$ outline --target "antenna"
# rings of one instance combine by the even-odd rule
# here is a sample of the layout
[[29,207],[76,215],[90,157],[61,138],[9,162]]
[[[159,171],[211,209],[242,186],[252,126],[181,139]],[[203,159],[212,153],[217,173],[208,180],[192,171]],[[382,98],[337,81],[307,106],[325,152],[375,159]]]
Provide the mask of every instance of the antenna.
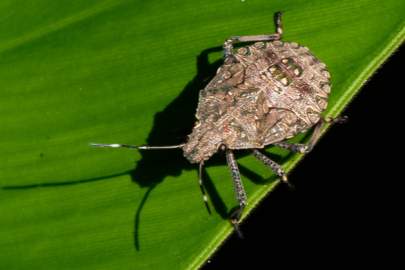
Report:
[[184,144],[177,145],[171,146],[135,146],[131,145],[113,144],[105,144],[93,143],[89,143],[90,146],[102,147],[106,147],[119,148],[117,147],[136,149],[170,149],[183,148]]

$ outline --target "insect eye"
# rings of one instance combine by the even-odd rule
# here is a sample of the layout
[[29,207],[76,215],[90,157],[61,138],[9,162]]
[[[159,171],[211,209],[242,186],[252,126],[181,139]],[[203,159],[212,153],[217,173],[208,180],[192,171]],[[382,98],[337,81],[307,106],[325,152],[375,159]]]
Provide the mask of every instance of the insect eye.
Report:
[[224,154],[227,150],[228,148],[226,144],[220,143],[217,148],[218,153]]
[[201,125],[201,122],[198,120],[194,120],[193,123],[193,128],[195,128]]

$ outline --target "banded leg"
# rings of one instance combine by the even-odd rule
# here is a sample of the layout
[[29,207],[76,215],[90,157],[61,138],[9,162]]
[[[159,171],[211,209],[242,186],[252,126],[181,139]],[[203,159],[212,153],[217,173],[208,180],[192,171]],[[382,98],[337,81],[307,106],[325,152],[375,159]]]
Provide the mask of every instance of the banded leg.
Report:
[[290,143],[281,141],[276,143],[274,143],[274,145],[280,148],[288,150],[292,152],[303,154],[308,153],[312,150],[315,144],[319,138],[324,123],[345,123],[349,120],[348,119],[345,115],[344,117],[340,117],[334,118],[328,117],[324,119],[320,119],[316,126],[312,136],[308,144],[308,145],[301,144],[297,143]]
[[233,46],[232,42],[238,41],[241,42],[250,42],[263,41],[267,41],[280,40],[282,37],[283,31],[281,23],[281,16],[283,12],[282,10],[281,12],[277,12],[275,16],[276,25],[276,29],[277,33],[273,34],[262,35],[246,36],[236,36],[228,38],[223,44],[223,59],[225,60],[229,55],[233,54]]
[[282,167],[272,160],[257,150],[255,149],[249,149],[248,151],[257,159],[265,165],[276,174],[281,177],[282,181],[287,184],[292,190],[293,188],[293,186],[289,182],[285,172]]
[[235,229],[240,237],[243,238],[243,236],[238,226],[238,221],[240,220],[243,211],[246,205],[247,198],[244,190],[239,171],[235,158],[231,150],[226,150],[226,154],[228,165],[234,184],[235,191],[237,199],[239,205],[231,209],[229,213],[230,219]]

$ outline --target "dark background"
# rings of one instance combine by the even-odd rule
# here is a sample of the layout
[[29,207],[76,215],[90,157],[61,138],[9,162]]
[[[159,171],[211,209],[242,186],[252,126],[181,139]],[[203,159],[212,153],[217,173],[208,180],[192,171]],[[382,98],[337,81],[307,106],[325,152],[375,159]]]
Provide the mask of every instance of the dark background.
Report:
[[280,185],[266,197],[241,225],[245,239],[239,239],[234,233],[205,265],[202,269],[246,269],[300,267],[322,267],[328,270],[330,266],[375,266],[380,263],[384,265],[384,269],[389,269],[391,264],[404,265],[404,237],[405,183],[402,169],[405,167],[404,160],[403,126],[405,102],[403,93],[405,89],[402,81],[405,77],[405,46],[403,45],[366,84],[344,112],[349,118],[349,122],[343,126],[335,124],[289,175],[289,179],[296,186],[296,191],[292,192],[284,185]]

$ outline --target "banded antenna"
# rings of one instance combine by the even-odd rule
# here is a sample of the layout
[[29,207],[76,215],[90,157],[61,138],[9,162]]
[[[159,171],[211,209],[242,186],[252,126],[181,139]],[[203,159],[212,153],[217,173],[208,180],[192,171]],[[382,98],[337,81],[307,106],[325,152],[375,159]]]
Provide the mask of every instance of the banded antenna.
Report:
[[[183,148],[184,144],[169,146],[135,146],[131,145],[115,144],[107,144],[93,143],[89,143],[90,146],[103,147],[120,148],[142,149],[140,150],[159,149],[172,149]],[[199,183],[200,187],[203,197],[206,208],[209,214],[211,215],[211,212],[208,205],[207,198],[206,194],[203,187],[202,172],[204,163],[202,160],[199,165]]]

